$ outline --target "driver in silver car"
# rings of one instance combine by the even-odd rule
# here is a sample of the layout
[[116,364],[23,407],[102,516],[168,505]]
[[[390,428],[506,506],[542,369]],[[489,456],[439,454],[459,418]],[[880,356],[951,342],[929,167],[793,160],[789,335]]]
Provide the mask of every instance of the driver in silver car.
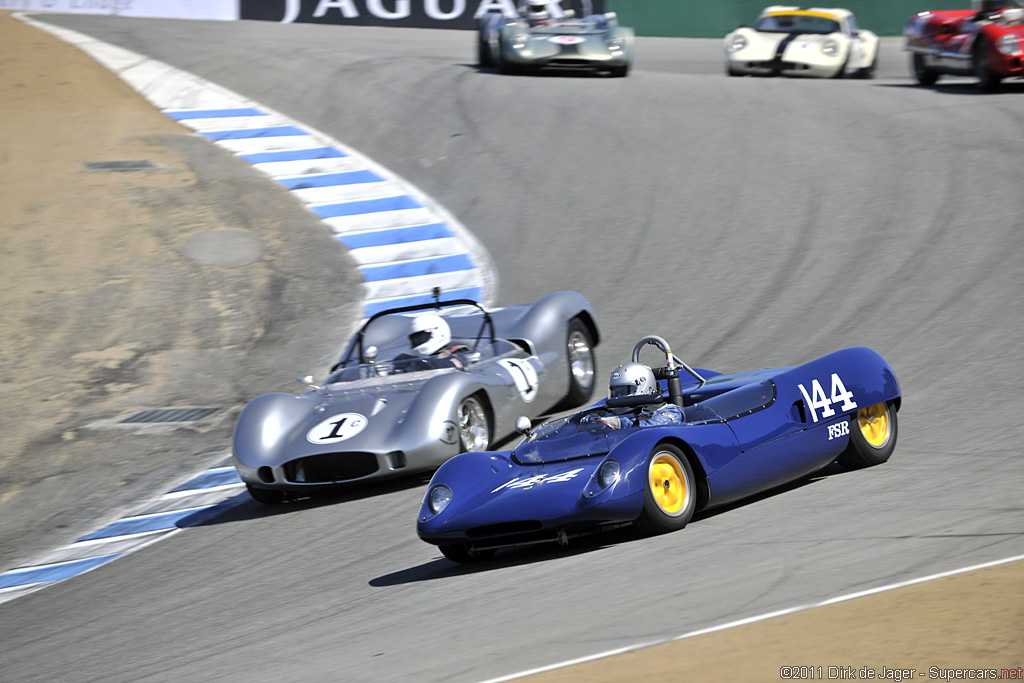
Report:
[[521,6],[519,10],[522,17],[530,27],[548,24],[551,18],[548,8],[548,0],[528,0],[525,5]]
[[410,334],[408,335],[411,353],[400,354],[393,359],[397,361],[416,359],[428,359],[432,362],[426,365],[418,364],[415,369],[443,368],[448,367],[463,368],[465,364],[456,354],[469,351],[469,347],[458,343],[452,343],[451,328],[442,316],[430,312],[416,315],[412,322]]

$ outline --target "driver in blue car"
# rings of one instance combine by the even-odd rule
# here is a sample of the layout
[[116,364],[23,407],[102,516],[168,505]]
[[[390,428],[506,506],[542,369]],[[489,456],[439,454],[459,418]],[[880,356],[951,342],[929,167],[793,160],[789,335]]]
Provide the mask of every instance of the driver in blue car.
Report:
[[[616,398],[630,396],[650,395],[660,397],[661,391],[650,367],[640,363],[623,363],[612,371],[609,382],[609,398]],[[637,426],[660,426],[674,424],[680,424],[683,420],[683,410],[672,403],[664,403],[656,408],[646,409],[635,415],[609,416],[596,418],[597,421],[613,429],[625,428]]]

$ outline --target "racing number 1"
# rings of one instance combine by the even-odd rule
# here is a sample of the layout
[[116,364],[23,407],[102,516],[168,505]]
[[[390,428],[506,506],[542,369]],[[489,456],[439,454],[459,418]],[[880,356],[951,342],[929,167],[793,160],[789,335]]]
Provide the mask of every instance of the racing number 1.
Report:
[[[518,364],[510,364],[509,367],[517,370],[522,377],[523,383],[526,387],[523,392],[524,398],[535,390],[536,387],[530,382],[530,379],[525,370]],[[517,386],[520,382],[516,382]]]
[[816,378],[812,383],[811,394],[809,395],[803,384],[798,385],[814,422],[818,421],[817,409],[822,408],[821,418],[827,418],[836,414],[831,405],[842,402],[840,409],[844,412],[854,410],[859,406],[853,400],[853,394],[846,389],[841,379],[837,373],[832,373],[831,399],[827,398],[823,389]]

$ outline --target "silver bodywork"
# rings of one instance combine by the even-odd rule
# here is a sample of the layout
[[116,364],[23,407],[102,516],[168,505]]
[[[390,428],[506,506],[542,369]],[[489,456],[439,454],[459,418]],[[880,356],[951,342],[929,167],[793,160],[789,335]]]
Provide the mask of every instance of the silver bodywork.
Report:
[[553,19],[546,24],[533,26],[518,17],[509,18],[497,12],[481,16],[477,41],[480,66],[495,67],[503,73],[544,70],[575,70],[607,72],[614,76],[627,76],[632,60],[635,37],[633,29],[619,26],[616,13],[588,15],[580,19],[566,18]]
[[399,309],[372,317],[350,342],[343,357],[323,383],[300,395],[273,393],[257,397],[244,408],[237,422],[233,443],[233,464],[254,497],[264,502],[278,502],[286,492],[303,492],[347,482],[381,478],[431,470],[464,450],[484,450],[498,438],[512,433],[518,415],[540,416],[560,404],[579,404],[588,399],[594,384],[595,357],[593,351],[599,339],[593,310],[585,297],[575,292],[556,292],[532,304],[517,305],[486,312],[477,307],[443,308],[438,311],[451,326],[453,340],[467,348],[444,358],[400,358],[409,352],[408,334],[415,309],[435,311],[432,305]]

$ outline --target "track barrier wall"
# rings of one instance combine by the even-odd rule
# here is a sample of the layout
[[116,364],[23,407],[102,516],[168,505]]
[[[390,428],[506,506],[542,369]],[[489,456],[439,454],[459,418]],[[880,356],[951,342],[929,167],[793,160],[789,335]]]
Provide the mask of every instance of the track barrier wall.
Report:
[[[617,11],[621,25],[633,27],[638,35],[649,36],[711,38],[721,38],[739,26],[745,24],[753,25],[763,9],[773,3],[762,0],[609,0],[609,9]],[[950,9],[970,9],[970,0],[841,0],[835,3],[826,2],[816,6],[831,7],[842,7],[853,12],[859,27],[870,30],[881,36],[900,36],[908,18],[921,11]]]
[[[516,0],[240,0],[240,15],[242,19],[266,20],[286,23],[290,22],[428,28],[477,29],[477,17],[490,11],[515,12]],[[558,12],[560,8],[573,9],[578,17],[588,12],[604,12],[605,0],[564,0],[559,7],[559,2],[550,2],[552,13]]]

